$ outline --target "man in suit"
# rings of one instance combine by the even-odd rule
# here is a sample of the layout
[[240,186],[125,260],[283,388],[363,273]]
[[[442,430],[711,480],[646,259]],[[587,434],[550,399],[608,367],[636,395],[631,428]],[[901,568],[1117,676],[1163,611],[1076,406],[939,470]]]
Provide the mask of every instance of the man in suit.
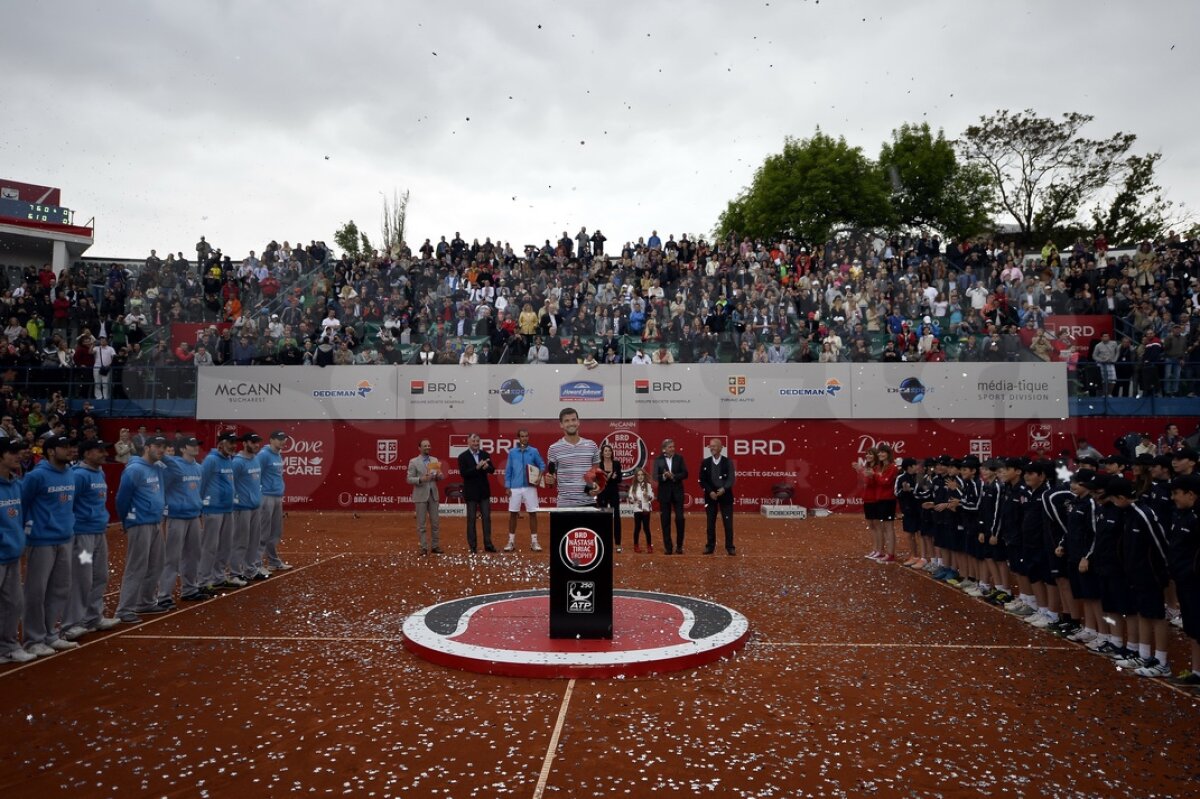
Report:
[[[657,497],[660,504],[660,516],[665,554],[683,554],[683,549],[685,530],[683,485],[688,476],[688,471],[682,457],[675,452],[675,442],[671,439],[665,439],[662,445],[662,452],[655,460],[653,474],[658,486]],[[675,542],[673,546],[670,529],[672,510],[675,516]]]
[[703,492],[707,519],[705,555],[710,555],[714,553],[716,538],[716,517],[719,509],[724,530],[726,551],[731,556],[736,554],[733,530],[733,497],[732,490],[735,479],[735,468],[729,458],[722,456],[723,445],[720,439],[713,438],[709,443],[710,457],[705,458],[702,463],[699,479]]
[[497,551],[492,542],[490,504],[491,491],[489,478],[495,469],[488,453],[482,450],[480,436],[473,432],[468,439],[469,448],[458,456],[458,465],[463,478],[463,494],[466,507],[467,522],[466,533],[469,550],[473,553],[477,552],[476,517],[481,515],[484,547],[485,551],[493,553]]
[[[419,455],[409,461],[407,473],[407,482],[413,486],[413,499],[416,512],[418,538],[421,554],[442,554],[440,547],[440,533],[439,500],[436,482],[444,478],[439,460],[430,455],[431,443],[428,439],[421,439],[419,446]],[[430,536],[427,542],[426,531],[427,523],[430,529]]]

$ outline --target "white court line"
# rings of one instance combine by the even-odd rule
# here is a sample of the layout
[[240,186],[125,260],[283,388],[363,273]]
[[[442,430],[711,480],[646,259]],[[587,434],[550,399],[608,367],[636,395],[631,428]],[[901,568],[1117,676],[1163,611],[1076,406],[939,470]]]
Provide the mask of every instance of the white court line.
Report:
[[1042,650],[1072,651],[1076,647],[1068,646],[1018,645],[997,645],[957,643],[883,643],[815,642],[785,642],[751,641],[749,646],[807,648],[891,648],[900,649],[905,648],[920,649],[987,650],[1019,650],[1023,651]]
[[572,677],[567,686],[561,704],[556,724],[552,734],[542,768],[533,795],[533,799],[541,799],[545,790],[564,723],[576,680]]
[[302,642],[308,641],[319,642],[358,642],[403,643],[403,637],[347,637],[325,636],[273,636],[237,635],[143,635],[132,632],[125,635],[125,639],[154,640],[208,641],[279,641]]
[[[154,618],[147,618],[135,625],[119,625],[111,630],[104,636],[91,641],[80,643],[79,647],[53,656],[46,656],[6,671],[0,672],[0,680],[44,663],[58,660],[61,656],[77,653],[93,645],[100,644],[117,637],[123,637],[134,631],[139,631],[154,623],[178,617],[182,614],[198,610],[209,603],[220,601],[226,594],[204,602],[196,603],[189,607],[181,607],[169,613],[161,614]],[[342,556],[340,554],[328,559],[292,569],[273,579],[281,579],[321,564],[329,562]],[[238,590],[238,594],[271,582],[268,581],[251,582],[247,587]]]

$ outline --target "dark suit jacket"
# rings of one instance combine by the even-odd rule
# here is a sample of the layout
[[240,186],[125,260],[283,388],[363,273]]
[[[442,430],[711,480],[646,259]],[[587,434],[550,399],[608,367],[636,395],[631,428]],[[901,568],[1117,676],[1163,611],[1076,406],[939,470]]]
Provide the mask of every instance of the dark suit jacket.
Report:
[[[688,472],[682,456],[677,453],[670,459],[669,465],[664,455],[659,455],[654,462],[653,477],[658,486],[657,497],[660,502],[668,502],[683,499],[683,482],[688,478]],[[669,470],[674,478],[669,481],[663,481],[663,473]]]
[[735,468],[729,457],[723,456],[718,467],[718,479],[714,482],[712,478],[712,458],[708,457],[703,460],[699,475],[699,481],[704,493],[704,501],[706,505],[714,501],[708,494],[713,491],[723,488],[727,491],[716,501],[722,504],[729,504],[733,502],[733,494],[732,490],[735,480]]
[[494,462],[490,460],[490,455],[480,449],[481,459],[477,467],[474,456],[469,449],[458,455],[458,465],[463,478],[464,490],[464,501],[475,501],[484,500],[491,497],[490,482],[490,475],[494,473]]

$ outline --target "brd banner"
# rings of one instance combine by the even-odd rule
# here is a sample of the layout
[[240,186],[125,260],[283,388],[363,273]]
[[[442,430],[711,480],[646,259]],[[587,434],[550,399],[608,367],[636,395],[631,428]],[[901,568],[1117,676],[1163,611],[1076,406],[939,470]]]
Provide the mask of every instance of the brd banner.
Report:
[[599,366],[589,370],[579,365],[267,367],[203,367],[198,374],[197,418],[216,420],[289,419],[398,420],[487,419],[510,420],[553,420],[565,407],[574,407],[585,417],[634,420],[671,419],[836,419],[959,418],[1023,419],[1068,416],[1066,365],[1061,363],[1012,363],[838,364],[696,364]]
[[[760,506],[777,504],[861,513],[862,487],[854,466],[869,449],[886,443],[898,457],[964,456],[972,453],[980,458],[1032,455],[1049,458],[1076,451],[1083,437],[1106,454],[1113,452],[1114,441],[1133,430],[1160,430],[1166,422],[1176,422],[1185,433],[1195,429],[1195,419],[1091,417],[1008,420],[973,419],[777,420],[629,420],[594,417],[582,406],[581,436],[613,446],[626,486],[637,468],[649,469],[670,438],[692,474],[684,485],[685,506],[699,512],[703,504],[698,472],[712,439],[719,441],[735,466],[734,502],[736,510],[759,512]],[[446,464],[446,481],[440,485],[442,498],[451,506],[447,491],[462,483],[457,457],[468,449],[471,433],[480,435],[482,448],[492,455],[499,472],[490,478],[495,524],[506,511],[503,470],[521,427],[529,430],[531,444],[542,454],[563,435],[557,420],[510,421],[462,416],[444,420],[282,421],[185,423],[180,432],[199,437],[206,452],[223,430],[267,434],[278,427],[290,434],[283,447],[286,507],[302,510],[412,510],[412,488],[406,481],[407,462],[419,453],[421,439],[430,439],[433,454]],[[134,419],[101,419],[103,439],[114,441],[120,427],[137,423]],[[538,492],[544,506],[554,506],[556,491],[551,487]]]

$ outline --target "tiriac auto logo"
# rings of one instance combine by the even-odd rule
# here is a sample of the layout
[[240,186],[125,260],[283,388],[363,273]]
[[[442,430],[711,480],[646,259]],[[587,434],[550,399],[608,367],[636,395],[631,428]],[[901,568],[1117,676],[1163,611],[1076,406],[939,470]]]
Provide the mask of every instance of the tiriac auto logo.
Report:
[[570,569],[578,573],[586,573],[597,567],[602,560],[604,554],[603,541],[598,533],[588,528],[574,528],[563,536],[560,546],[560,556],[565,565]]

